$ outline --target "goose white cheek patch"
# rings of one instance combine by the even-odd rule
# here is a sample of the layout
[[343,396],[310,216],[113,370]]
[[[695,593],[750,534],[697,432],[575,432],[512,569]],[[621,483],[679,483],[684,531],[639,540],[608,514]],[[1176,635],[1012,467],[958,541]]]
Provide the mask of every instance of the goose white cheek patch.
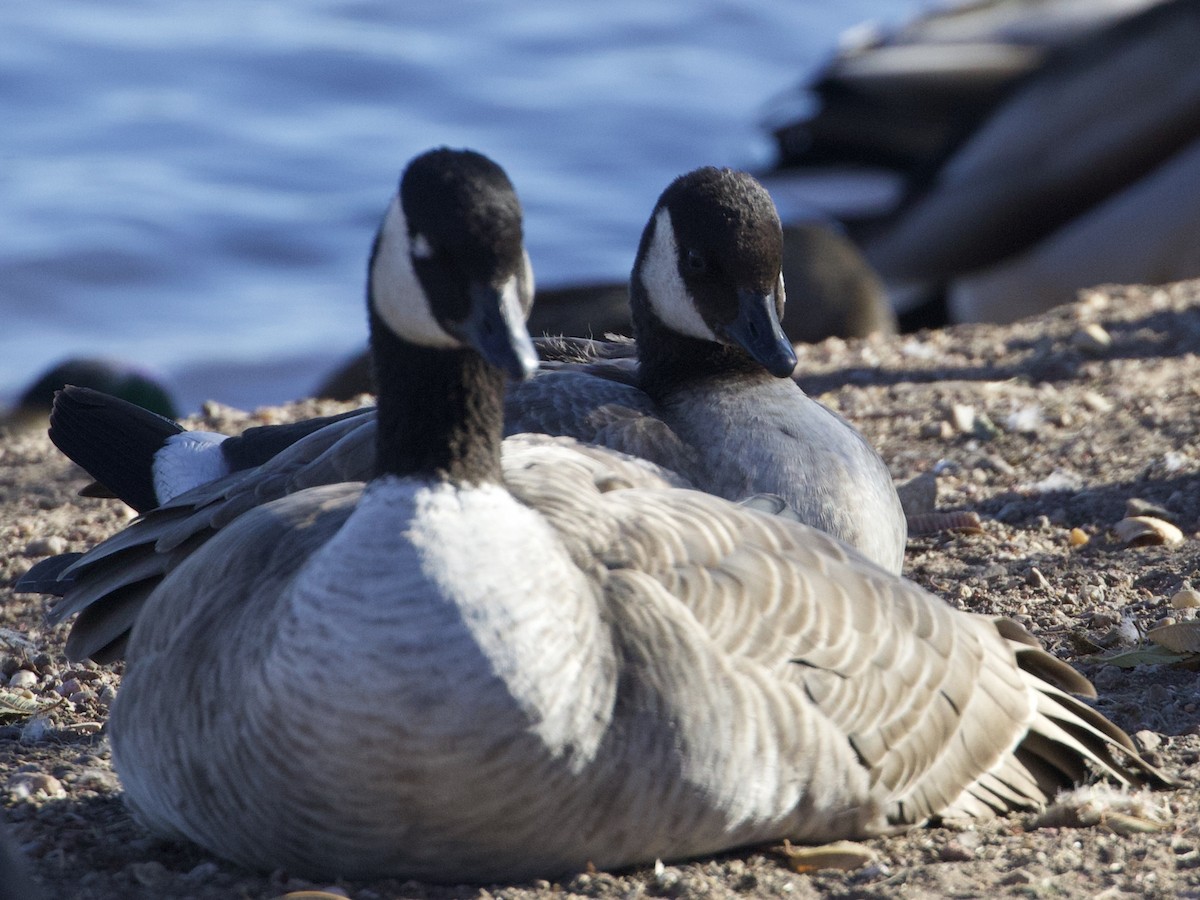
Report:
[[521,296],[528,297],[533,297],[535,292],[535,285],[534,274],[530,258],[526,250],[522,249],[522,258],[523,262],[522,271],[520,275],[518,289]]
[[679,272],[679,253],[669,211],[665,207],[655,214],[653,235],[640,271],[643,286],[652,309],[665,326],[681,335],[714,342],[719,340],[704,321]]
[[412,265],[412,257],[425,258],[433,252],[424,236],[418,234],[410,241],[406,220],[398,196],[393,198],[381,227],[378,245],[371,267],[371,301],[377,313],[394,333],[413,343],[434,348],[455,348],[462,345],[439,326],[430,309],[428,300]]

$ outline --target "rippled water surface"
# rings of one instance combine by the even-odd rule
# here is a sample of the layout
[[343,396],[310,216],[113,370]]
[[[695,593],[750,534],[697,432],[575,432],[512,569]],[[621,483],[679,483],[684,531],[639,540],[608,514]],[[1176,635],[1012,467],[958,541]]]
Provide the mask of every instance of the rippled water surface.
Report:
[[625,276],[642,226],[659,192],[677,174],[704,163],[752,167],[770,161],[771,146],[760,124],[772,97],[796,83],[829,52],[842,29],[873,16],[896,21],[919,4],[900,0],[764,0],[678,3],[647,0],[398,3],[321,0],[179,2],[60,0],[51,5],[15,0],[0,5],[0,237],[0,400],[10,398],[32,375],[65,355],[84,354],[134,358],[162,372],[188,410],[207,398],[248,407],[306,394],[326,370],[364,342],[363,278],[370,237],[405,161],[431,145],[471,146],[489,154],[508,170],[526,207],[528,247],[541,283]]

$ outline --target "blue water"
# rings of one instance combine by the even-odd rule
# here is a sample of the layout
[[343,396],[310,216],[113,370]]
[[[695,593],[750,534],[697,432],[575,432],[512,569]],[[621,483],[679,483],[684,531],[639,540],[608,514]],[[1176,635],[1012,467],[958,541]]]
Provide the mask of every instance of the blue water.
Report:
[[920,5],[916,0],[774,0],[666,2],[648,0],[391,3],[380,0],[209,0],[57,0],[51,5],[15,0],[0,6],[0,404],[33,375],[66,355],[101,355],[135,359],[162,373],[187,410],[208,398],[250,408],[306,395],[329,368],[365,343],[363,278],[370,238],[406,160],[432,145],[469,146],[489,154],[509,171],[525,206],[527,243],[540,284],[626,276],[641,228],[658,194],[673,177],[700,164],[758,167],[771,161],[771,143],[761,123],[772,98],[798,82],[830,53],[841,30],[869,18],[900,21]]

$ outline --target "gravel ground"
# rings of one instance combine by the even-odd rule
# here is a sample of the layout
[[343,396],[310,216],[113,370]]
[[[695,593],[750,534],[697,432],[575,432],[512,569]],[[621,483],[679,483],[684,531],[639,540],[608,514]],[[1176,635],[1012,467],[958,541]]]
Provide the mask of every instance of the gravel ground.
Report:
[[[1059,804],[1046,816],[1017,816],[972,827],[930,828],[858,845],[866,861],[855,869],[794,873],[779,848],[760,848],[718,859],[611,874],[587,872],[557,883],[438,888],[410,882],[308,884],[282,873],[250,873],[189,847],[156,842],[133,823],[123,810],[103,728],[108,704],[120,686],[121,666],[69,665],[61,654],[65,630],[44,625],[45,600],[11,593],[12,582],[44,554],[87,548],[126,524],[130,515],[118,502],[76,498],[86,479],[39,434],[8,436],[0,442],[0,803],[8,834],[48,896],[80,898],[269,898],[314,889],[364,900],[399,897],[700,896],[861,897],[1200,897],[1200,653],[1177,653],[1178,662],[1117,666],[1097,658],[1142,649],[1164,652],[1144,634],[1167,618],[1185,624],[1172,632],[1200,652],[1192,623],[1200,597],[1183,591],[1200,584],[1200,418],[1196,415],[1200,368],[1200,281],[1156,289],[1121,287],[1091,291],[1078,303],[1012,326],[963,326],[940,332],[848,344],[836,341],[800,350],[804,386],[857,424],[879,448],[898,481],[936,472],[938,510],[978,513],[982,530],[913,537],[906,565],[908,575],[959,608],[1011,615],[1096,682],[1101,710],[1132,734],[1151,758],[1185,782],[1179,791],[1124,797],[1092,792]],[[1148,512],[1181,528],[1179,543],[1147,546],[1126,544],[1113,529],[1129,512]],[[210,409],[201,426],[222,431],[344,408],[311,403],[250,414]]]

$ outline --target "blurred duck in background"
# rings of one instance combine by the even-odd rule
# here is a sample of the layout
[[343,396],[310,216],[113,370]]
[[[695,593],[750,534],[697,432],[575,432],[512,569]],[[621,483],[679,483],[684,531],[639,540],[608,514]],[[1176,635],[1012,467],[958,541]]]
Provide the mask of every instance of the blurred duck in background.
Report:
[[1200,245],[1191,236],[1200,224],[1200,72],[1194,60],[1200,42],[1200,0],[1102,3],[1050,0],[1040,3],[967,3],[925,17],[887,37],[859,42],[842,50],[809,87],[818,104],[814,113],[775,130],[781,153],[779,167],[767,183],[776,195],[805,195],[843,222],[887,284],[904,329],[962,321],[1009,322],[1071,300],[1079,289],[1102,283],[1161,283],[1200,275]]
[[168,389],[157,375],[118,359],[74,357],[59,362],[35,378],[21,393],[11,408],[0,416],[0,427],[14,430],[45,429],[56,391],[69,384],[93,389],[115,396],[166,417],[176,418],[180,413]]

